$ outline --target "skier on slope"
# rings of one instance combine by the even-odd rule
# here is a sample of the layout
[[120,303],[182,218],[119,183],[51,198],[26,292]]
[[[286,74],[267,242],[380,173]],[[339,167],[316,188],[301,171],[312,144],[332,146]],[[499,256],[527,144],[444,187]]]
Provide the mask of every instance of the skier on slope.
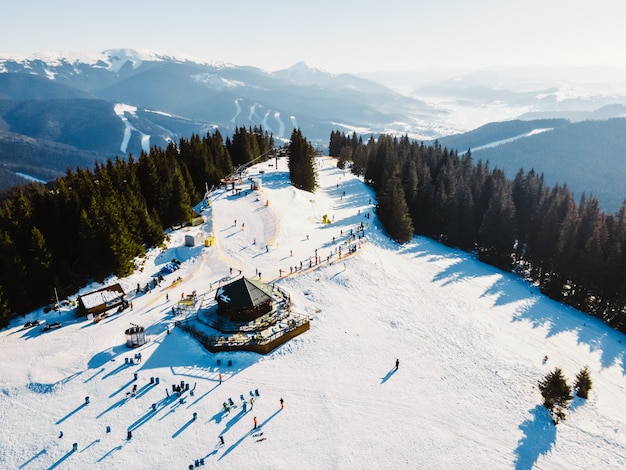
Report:
[[395,368],[396,372],[398,370],[399,366],[399,359],[396,359]]

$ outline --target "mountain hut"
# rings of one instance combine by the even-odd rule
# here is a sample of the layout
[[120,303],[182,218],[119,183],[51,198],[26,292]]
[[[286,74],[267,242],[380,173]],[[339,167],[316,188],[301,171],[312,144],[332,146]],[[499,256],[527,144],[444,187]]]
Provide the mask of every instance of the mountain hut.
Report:
[[215,299],[218,305],[217,314],[232,321],[239,321],[244,322],[253,320],[273,310],[273,304],[272,287],[261,282],[241,277],[226,285],[218,288],[215,295]]
[[96,290],[84,295],[79,296],[78,301],[79,307],[86,315],[90,314],[97,315],[116,307],[123,306],[125,293],[122,286],[118,283]]

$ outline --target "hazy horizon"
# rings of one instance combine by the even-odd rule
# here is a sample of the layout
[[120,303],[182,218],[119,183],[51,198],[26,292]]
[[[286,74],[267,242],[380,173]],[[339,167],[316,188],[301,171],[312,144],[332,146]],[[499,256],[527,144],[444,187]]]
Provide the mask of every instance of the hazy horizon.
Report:
[[102,4],[89,5],[73,0],[58,4],[34,0],[5,6],[3,27],[0,31],[0,56],[29,56],[41,51],[73,51],[119,49],[149,50],[172,55],[181,55],[202,61],[254,66],[270,71],[288,68],[301,61],[312,67],[332,73],[363,73],[445,68],[478,70],[518,67],[626,67],[626,60],[619,49],[626,41],[626,32],[621,26],[621,3],[611,0],[600,0],[591,7],[587,2],[558,0],[548,3],[530,0],[521,5],[482,0],[470,4],[456,0],[446,0],[426,5],[391,0],[379,11],[366,8],[353,0],[338,3],[324,0],[312,6],[278,0],[270,6],[245,0],[234,4],[197,3],[191,0],[177,1],[175,15],[170,4],[161,0],[126,2],[115,0]]

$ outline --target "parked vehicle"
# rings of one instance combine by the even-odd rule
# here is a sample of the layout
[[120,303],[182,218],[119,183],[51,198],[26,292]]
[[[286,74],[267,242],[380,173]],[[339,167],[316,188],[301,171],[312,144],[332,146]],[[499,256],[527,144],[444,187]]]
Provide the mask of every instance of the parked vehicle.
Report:
[[24,324],[23,328],[26,329],[32,328],[37,326],[42,322],[39,320],[35,320],[33,321],[29,321]]
[[59,322],[54,322],[52,323],[46,323],[43,327],[43,331],[47,331],[51,329],[56,329],[61,327],[63,323]]
[[180,262],[177,262],[177,260],[171,260],[173,261],[169,262],[162,267],[160,271],[163,274],[169,274],[179,269],[180,267]]

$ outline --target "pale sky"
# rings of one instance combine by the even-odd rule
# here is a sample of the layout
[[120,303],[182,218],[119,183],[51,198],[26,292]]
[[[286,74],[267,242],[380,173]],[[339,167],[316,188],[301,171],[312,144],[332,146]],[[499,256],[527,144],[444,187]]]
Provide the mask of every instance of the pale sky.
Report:
[[594,65],[626,67],[626,55],[621,49],[626,43],[626,29],[623,24],[626,5],[622,0],[424,0],[385,0],[316,0],[222,1],[204,0],[112,0],[93,2],[82,0],[1,0],[0,56],[26,56],[42,51],[81,51],[129,48],[257,67],[270,71],[287,68],[300,61],[332,73],[407,70],[441,67],[470,68],[563,65],[583,66]]

